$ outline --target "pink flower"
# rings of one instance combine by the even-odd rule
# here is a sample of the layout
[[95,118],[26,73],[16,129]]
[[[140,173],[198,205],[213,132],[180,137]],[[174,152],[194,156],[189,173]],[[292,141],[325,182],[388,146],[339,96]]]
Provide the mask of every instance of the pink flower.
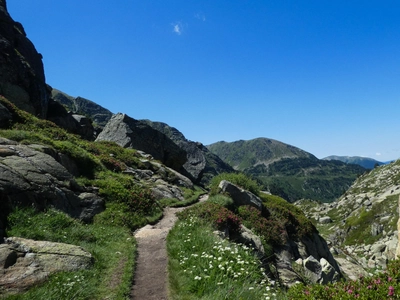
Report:
[[350,288],[347,292],[350,294],[354,293],[353,292]]
[[388,296],[393,296],[394,294],[394,287],[393,286],[389,286],[389,289]]

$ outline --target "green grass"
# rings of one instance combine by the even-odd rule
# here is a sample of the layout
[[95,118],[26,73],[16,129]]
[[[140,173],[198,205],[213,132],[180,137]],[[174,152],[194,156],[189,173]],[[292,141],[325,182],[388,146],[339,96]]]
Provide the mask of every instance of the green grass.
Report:
[[10,226],[7,231],[8,236],[17,236],[32,239],[67,243],[80,246],[91,253],[94,258],[94,264],[91,269],[74,272],[63,272],[52,275],[47,282],[31,289],[27,292],[19,295],[11,296],[5,299],[116,299],[124,299],[128,297],[133,276],[136,244],[129,230],[125,228],[109,224],[105,226],[101,224],[84,224],[72,218],[61,212],[51,209],[45,212],[38,212],[31,208],[15,210],[9,217]]
[[271,286],[271,282],[264,275],[261,262],[257,259],[252,250],[242,245],[233,244],[226,240],[222,240],[212,233],[213,227],[196,217],[192,216],[179,221],[170,232],[167,238],[167,248],[169,259],[168,271],[169,277],[169,290],[171,299],[264,299],[268,296],[275,300],[276,291]]
[[7,128],[0,130],[0,136],[25,144],[38,144],[48,146],[53,154],[60,153],[72,159],[77,166],[79,175],[75,180],[79,185],[98,189],[98,194],[106,201],[106,210],[95,216],[93,224],[85,225],[59,212],[49,209],[43,212],[37,212],[30,209],[17,209],[9,215],[7,235],[75,244],[83,247],[95,257],[95,264],[92,269],[73,273],[61,273],[53,276],[42,286],[31,289],[28,293],[13,297],[17,299],[125,299],[129,293],[133,275],[135,243],[131,233],[138,228],[148,223],[154,223],[162,217],[162,208],[151,195],[150,187],[143,183],[139,183],[130,176],[121,172],[129,167],[141,169],[145,168],[136,150],[123,148],[112,142],[92,142],[84,140],[46,120],[42,120],[18,108],[6,99],[0,96],[0,103],[7,107],[14,117]]
[[216,195],[210,196],[208,200],[207,200],[208,202],[220,205],[232,211],[235,211],[236,208],[232,198],[229,197],[225,195],[218,194]]

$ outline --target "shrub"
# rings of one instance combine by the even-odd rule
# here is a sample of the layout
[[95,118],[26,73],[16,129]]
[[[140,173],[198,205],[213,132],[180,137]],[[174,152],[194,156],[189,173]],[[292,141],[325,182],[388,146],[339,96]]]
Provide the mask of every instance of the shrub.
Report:
[[209,222],[215,227],[219,230],[223,230],[228,229],[230,233],[234,234],[239,232],[241,223],[241,219],[235,214],[224,207],[220,205],[208,202],[204,202],[189,208],[178,214],[179,219],[186,220],[193,216],[197,217],[204,220],[205,222]]
[[213,178],[210,183],[210,195],[214,195],[218,193],[218,187],[219,183],[223,180],[226,180],[234,184],[239,186],[244,189],[249,191],[256,195],[259,195],[260,191],[259,187],[256,181],[250,178],[244,174],[242,173],[223,173],[213,177]]
[[232,211],[234,211],[235,207],[233,200],[229,197],[225,195],[218,194],[216,195],[210,196],[208,200],[207,200],[208,202],[220,205]]
[[[105,159],[107,164],[107,158],[111,157],[114,160],[118,161],[121,166],[125,165],[132,167],[140,167],[141,163],[136,150],[124,148],[120,146],[114,142],[104,141],[100,141],[98,142],[83,142],[81,145],[84,149],[96,156],[100,157],[100,160]],[[108,169],[113,170],[113,169],[106,166]],[[111,166],[116,164],[112,163]]]
[[122,162],[116,159],[112,156],[104,154],[102,154],[98,156],[102,164],[109,170],[115,172],[121,172],[126,169],[126,168],[125,164],[121,163]]
[[273,219],[267,219],[261,215],[261,211],[249,205],[240,206],[238,210],[239,211],[239,215],[243,221],[243,224],[247,227],[252,230],[264,240],[267,245],[271,245],[275,246],[282,245],[286,242],[287,234],[285,228],[282,223],[277,220]]
[[261,193],[260,196],[263,201],[263,205],[267,208],[270,213],[270,218],[278,221],[282,223],[286,229],[289,236],[293,238],[301,238],[301,237],[313,234],[316,230],[312,222],[306,217],[301,209],[281,198],[277,196],[265,194]]
[[142,214],[133,212],[126,203],[108,203],[107,208],[103,213],[98,214],[94,217],[94,221],[99,224],[106,226],[110,225],[124,227],[128,228],[132,232],[141,227],[147,224],[148,222],[147,218]]
[[94,178],[96,172],[101,171],[102,167],[99,161],[91,154],[78,145],[69,141],[56,141],[53,145],[55,149],[73,159],[75,162],[81,175],[90,178]]
[[80,180],[80,184],[91,185],[99,187],[99,195],[103,197],[106,201],[106,210],[99,218],[99,223],[101,219],[102,224],[106,224],[106,220],[118,225],[127,227],[132,231],[149,222],[154,222],[162,216],[162,209],[152,195],[151,191],[147,186],[143,186],[136,183],[131,176],[124,174],[116,173],[109,171],[97,173],[97,179],[93,180]]

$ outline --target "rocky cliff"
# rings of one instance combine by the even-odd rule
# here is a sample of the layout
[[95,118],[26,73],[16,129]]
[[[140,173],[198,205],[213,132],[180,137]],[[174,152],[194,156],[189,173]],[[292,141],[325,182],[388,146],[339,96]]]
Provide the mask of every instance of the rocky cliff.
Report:
[[194,183],[204,185],[215,175],[224,172],[232,172],[233,170],[230,166],[225,163],[200,143],[189,141],[176,129],[160,122],[154,122],[147,120],[136,120],[124,114],[119,113],[113,116],[96,139],[96,141],[113,141],[123,147],[127,147],[141,150],[151,155],[166,165],[178,171],[185,176],[191,179]]
[[206,185],[212,177],[218,174],[226,172],[234,172],[233,168],[217,156],[210,151],[202,143],[187,140],[181,132],[175,128],[161,122],[153,122],[149,120],[141,120],[144,122],[167,136],[182,149],[187,152],[187,160],[180,170],[182,174],[188,177],[197,184]]
[[397,223],[399,219],[398,204],[400,192],[400,160],[389,164],[378,167],[359,177],[350,188],[338,200],[328,204],[319,204],[309,201],[301,201],[297,203],[310,218],[314,219],[320,232],[330,243],[332,252],[343,257],[338,259],[342,265],[349,270],[350,276],[357,277],[358,274],[365,274],[371,270],[380,270],[385,269],[388,261],[395,258],[398,241],[398,230]]
[[44,71],[41,54],[37,52],[33,44],[28,38],[22,25],[12,19],[8,13],[5,0],[0,0],[0,93],[22,109],[40,117],[46,117],[49,98],[49,90],[46,84]]
[[178,171],[186,161],[186,152],[179,147],[170,139],[166,135],[146,124],[130,117],[125,114],[119,113],[112,117],[103,130],[97,138],[96,141],[111,141],[116,143],[122,147],[141,150],[151,155],[156,159],[161,161],[164,164]]
[[73,97],[63,92],[56,89],[52,89],[52,98],[56,101],[60,103],[68,109],[71,113],[76,114],[83,115],[92,119],[96,126],[103,128],[112,117],[112,112],[96,103],[90,100],[86,99],[82,97]]

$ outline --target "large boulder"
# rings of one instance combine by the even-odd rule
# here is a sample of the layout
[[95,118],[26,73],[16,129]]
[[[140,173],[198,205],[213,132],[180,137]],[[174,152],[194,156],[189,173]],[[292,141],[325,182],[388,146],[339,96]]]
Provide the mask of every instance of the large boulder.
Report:
[[22,292],[35,285],[42,283],[52,274],[63,271],[75,271],[83,269],[88,269],[93,263],[93,258],[91,254],[78,246],[60,243],[55,243],[44,241],[37,241],[20,238],[12,237],[7,239],[5,244],[0,244],[0,279],[0,296],[9,294]]
[[218,187],[220,192],[228,194],[232,199],[237,206],[245,205],[249,205],[254,207],[261,211],[262,211],[263,207],[261,199],[252,193],[248,191],[243,189],[236,185],[228,181],[224,180],[222,180],[219,185]]
[[121,146],[127,148],[131,148],[141,150],[152,155],[155,159],[160,161],[167,166],[179,171],[186,160],[186,152],[183,150],[164,134],[148,125],[138,120],[132,118],[125,114],[119,113],[113,116],[96,139],[96,141],[111,141],[115,142]]
[[186,161],[179,171],[192,180],[195,184],[205,185],[216,175],[226,172],[234,172],[233,168],[223,161],[216,155],[209,151],[207,147],[198,142],[194,142],[186,139],[184,135],[177,129],[161,122],[155,122],[148,120],[140,120],[143,122],[166,135],[182,149],[186,152]]
[[37,52],[33,44],[27,37],[23,27],[20,23],[14,21],[7,11],[6,0],[0,0],[0,93],[20,108],[33,114],[40,117],[45,118],[47,114],[47,107],[50,94],[50,90],[45,82],[45,77],[41,54]]
[[48,205],[65,212],[74,218],[78,218],[86,222],[91,221],[94,215],[104,210],[104,200],[93,194],[87,194],[75,181],[73,176],[52,156],[41,151],[44,147],[33,145],[23,145],[0,137],[0,224],[4,225],[0,229],[0,238],[4,237],[4,226],[7,226],[6,222],[8,213],[15,207],[33,206],[39,210],[44,210]]

